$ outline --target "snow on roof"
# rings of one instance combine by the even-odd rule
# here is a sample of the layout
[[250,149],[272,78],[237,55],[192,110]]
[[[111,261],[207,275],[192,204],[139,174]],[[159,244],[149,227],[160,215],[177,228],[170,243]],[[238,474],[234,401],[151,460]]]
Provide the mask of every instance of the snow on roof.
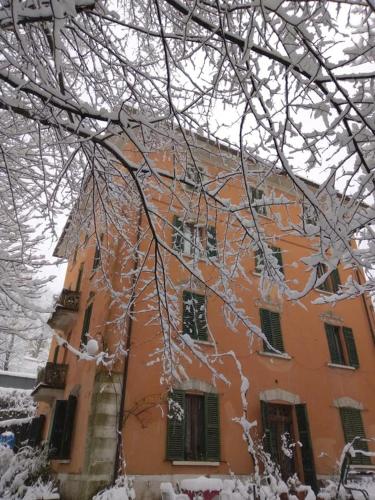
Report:
[[0,375],[10,376],[15,377],[21,377],[25,378],[36,379],[36,375],[34,374],[29,373],[25,372],[15,372],[0,370]]

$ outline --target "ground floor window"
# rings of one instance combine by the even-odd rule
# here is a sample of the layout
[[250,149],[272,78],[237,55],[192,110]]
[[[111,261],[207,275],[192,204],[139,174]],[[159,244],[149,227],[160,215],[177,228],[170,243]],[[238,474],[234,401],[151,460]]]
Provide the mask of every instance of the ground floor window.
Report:
[[219,411],[219,404],[218,395],[214,393],[194,394],[179,390],[175,390],[170,395],[170,406],[168,418],[167,441],[167,458],[171,460],[200,461],[220,461]]
[[[357,438],[353,445],[354,449],[368,452],[368,446],[366,441],[366,437],[361,414],[361,411],[357,409],[348,407],[342,407],[340,410],[340,414],[344,436],[345,443],[349,443],[353,441],[353,439]],[[352,458],[351,463],[361,465],[367,465],[371,464],[370,456],[359,454]]]
[[53,418],[50,431],[49,444],[49,458],[56,459],[69,459],[70,457],[71,448],[77,399],[77,398],[71,394],[67,400],[56,400],[55,405]]
[[[261,410],[264,438],[263,442],[265,451],[269,453],[273,461],[278,464],[281,474],[284,480],[289,479],[296,471],[302,477],[301,471],[305,483],[311,485],[315,491],[317,485],[312,446],[306,404],[291,405],[285,404],[277,404],[261,401]],[[288,443],[294,443],[298,441],[302,444],[301,448],[287,448]],[[298,470],[298,462],[300,462],[302,470]],[[287,454],[288,449],[292,452]]]

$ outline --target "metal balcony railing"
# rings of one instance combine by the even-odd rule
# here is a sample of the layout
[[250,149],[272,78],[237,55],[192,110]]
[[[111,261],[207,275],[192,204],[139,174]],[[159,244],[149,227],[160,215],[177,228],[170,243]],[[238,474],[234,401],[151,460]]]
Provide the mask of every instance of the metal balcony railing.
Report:
[[74,311],[78,311],[79,305],[80,292],[78,291],[72,291],[67,289],[63,289],[59,298],[57,302],[57,305],[59,305],[66,309],[68,309]]
[[45,366],[38,371],[37,380],[37,384],[43,384],[49,387],[59,389],[64,389],[65,387],[68,365],[64,364],[59,364],[51,362],[47,362]]

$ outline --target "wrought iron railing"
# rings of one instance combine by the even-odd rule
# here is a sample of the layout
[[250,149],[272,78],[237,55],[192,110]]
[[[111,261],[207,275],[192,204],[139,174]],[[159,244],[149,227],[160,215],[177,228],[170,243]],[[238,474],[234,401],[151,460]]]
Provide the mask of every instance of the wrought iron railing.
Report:
[[78,311],[79,307],[79,303],[80,293],[79,291],[72,291],[67,289],[63,289],[59,298],[57,302],[57,304],[67,309],[74,311]]
[[37,377],[37,384],[41,383],[53,388],[60,389],[65,388],[66,378],[68,367],[68,365],[64,364],[59,364],[51,362],[47,362],[45,366],[39,369]]

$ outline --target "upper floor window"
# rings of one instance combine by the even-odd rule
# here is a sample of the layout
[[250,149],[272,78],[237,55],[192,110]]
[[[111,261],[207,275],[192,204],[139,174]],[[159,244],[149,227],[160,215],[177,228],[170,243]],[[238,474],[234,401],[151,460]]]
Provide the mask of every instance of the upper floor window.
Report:
[[315,207],[306,201],[304,201],[302,205],[302,217],[304,224],[315,225],[317,225],[318,221],[318,216]]
[[186,167],[185,175],[185,179],[190,183],[186,184],[187,189],[191,190],[195,190],[199,189],[202,183],[203,177],[203,172],[201,167],[195,164],[188,164]]
[[268,342],[264,341],[263,344],[263,348],[265,352],[274,352],[273,349],[278,350],[276,351],[284,352],[284,347],[281,329],[280,318],[280,314],[266,309],[260,309],[261,328]]
[[325,328],[329,350],[332,363],[340,365],[346,365],[358,368],[359,366],[359,360],[354,337],[353,332],[351,328],[338,326],[329,324],[325,324]]
[[219,408],[219,399],[217,394],[213,393],[195,394],[191,394],[181,390],[174,390],[170,396],[173,403],[171,406],[172,411],[168,418],[167,441],[167,459],[171,460],[216,461],[220,461]]
[[206,341],[208,337],[208,331],[206,313],[206,299],[205,295],[201,295],[190,291],[183,291],[183,334],[188,334],[194,339]]
[[264,191],[260,189],[253,187],[251,187],[251,199],[252,203],[256,202],[254,208],[257,213],[261,215],[267,216],[267,209],[266,205],[261,203],[263,199],[264,195]]
[[202,257],[206,256],[210,258],[217,256],[217,247],[216,228],[210,225],[206,226],[184,221],[175,215],[173,222],[173,248],[179,252],[194,257]]
[[[259,274],[260,274],[263,268],[264,264],[264,256],[263,252],[259,249],[258,248],[255,252],[255,272]],[[284,273],[283,267],[282,256],[282,252],[280,248],[272,246],[270,248],[272,252],[273,257],[275,257],[279,266],[280,273]]]
[[[367,446],[366,437],[362,420],[361,412],[359,409],[348,407],[340,407],[340,413],[341,421],[344,435],[345,443],[351,443],[357,437],[353,444],[353,448],[356,450],[361,450],[366,453],[369,451]],[[351,463],[361,465],[370,465],[371,463],[370,457],[365,454],[358,453],[352,458]]]
[[[329,292],[333,293],[337,293],[339,289],[341,283],[339,273],[337,268],[331,272],[323,283],[317,287],[318,289]],[[321,278],[325,274],[326,274],[328,270],[327,266],[323,263],[319,263],[317,266],[317,278]]]
[[88,340],[88,334],[90,329],[90,325],[93,307],[93,303],[90,303],[87,307],[85,311],[82,327],[81,336],[81,343],[82,345],[86,345]]

